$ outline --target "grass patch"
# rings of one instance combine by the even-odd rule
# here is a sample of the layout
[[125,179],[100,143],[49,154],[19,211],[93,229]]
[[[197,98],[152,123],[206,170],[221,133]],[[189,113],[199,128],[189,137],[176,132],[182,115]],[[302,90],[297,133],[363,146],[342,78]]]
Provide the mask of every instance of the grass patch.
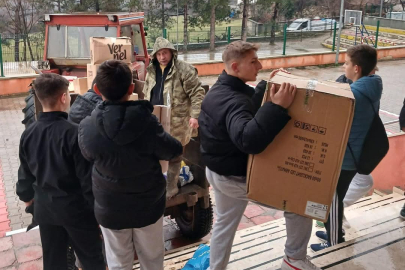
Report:
[[[233,37],[241,35],[241,31],[242,19],[233,19],[228,22],[224,22],[216,24],[215,30],[216,40],[226,40],[227,36],[227,27],[231,27],[231,34]],[[210,42],[210,26],[208,25],[202,27],[188,28],[188,39],[189,43],[193,43]],[[173,16],[174,24],[167,28],[167,37],[172,43],[177,44],[177,17]],[[178,41],[181,45],[184,40],[184,16],[179,14],[178,27]],[[155,37],[152,35],[147,37],[147,41],[148,47],[153,47]],[[150,29],[148,32],[161,34],[162,29]]]

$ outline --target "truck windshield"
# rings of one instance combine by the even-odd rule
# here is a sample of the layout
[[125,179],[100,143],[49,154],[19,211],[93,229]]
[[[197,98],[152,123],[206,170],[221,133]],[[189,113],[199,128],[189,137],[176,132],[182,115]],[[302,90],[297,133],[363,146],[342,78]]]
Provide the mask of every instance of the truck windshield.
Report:
[[303,22],[294,22],[290,24],[289,28],[294,28],[294,29],[299,27],[302,23]]
[[110,27],[107,29],[104,27],[97,27],[59,26],[61,27],[53,26],[49,26],[48,31],[48,55],[47,53],[48,58],[90,58],[90,37],[117,37],[117,27]]

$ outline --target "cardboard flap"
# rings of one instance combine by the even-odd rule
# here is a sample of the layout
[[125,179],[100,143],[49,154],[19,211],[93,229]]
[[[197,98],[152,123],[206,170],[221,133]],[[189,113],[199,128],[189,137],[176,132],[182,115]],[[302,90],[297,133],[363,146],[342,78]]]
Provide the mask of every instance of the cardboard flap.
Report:
[[350,85],[336,82],[318,80],[314,79],[310,79],[282,72],[278,72],[270,81],[272,83],[282,84],[283,82],[287,82],[292,84],[296,84],[297,88],[312,90],[333,95],[338,96],[354,99],[354,96],[350,89]]

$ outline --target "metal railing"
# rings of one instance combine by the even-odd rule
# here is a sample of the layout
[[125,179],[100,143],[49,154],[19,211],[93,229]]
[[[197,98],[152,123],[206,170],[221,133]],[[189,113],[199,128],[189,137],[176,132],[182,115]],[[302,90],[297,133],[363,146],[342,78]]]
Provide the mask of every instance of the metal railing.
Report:
[[43,59],[44,45],[44,37],[43,33],[33,33],[28,35],[10,34],[2,34],[0,37],[0,56],[1,76],[3,77],[7,75],[22,74],[32,73],[31,65],[37,66],[37,61]]

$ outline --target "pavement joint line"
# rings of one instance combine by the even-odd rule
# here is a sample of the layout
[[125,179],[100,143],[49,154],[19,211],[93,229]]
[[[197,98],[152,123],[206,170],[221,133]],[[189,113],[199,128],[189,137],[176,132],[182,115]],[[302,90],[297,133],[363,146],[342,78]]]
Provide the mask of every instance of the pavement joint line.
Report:
[[[6,232],[5,236],[8,237],[6,236],[10,236],[18,234],[27,232],[27,227],[25,228],[23,228],[7,232]],[[39,229],[39,226],[35,226],[37,227],[32,228],[30,231]]]
[[399,119],[399,115],[393,113],[383,110],[380,109],[379,111],[381,111],[379,112],[385,114],[396,117],[398,119]]

